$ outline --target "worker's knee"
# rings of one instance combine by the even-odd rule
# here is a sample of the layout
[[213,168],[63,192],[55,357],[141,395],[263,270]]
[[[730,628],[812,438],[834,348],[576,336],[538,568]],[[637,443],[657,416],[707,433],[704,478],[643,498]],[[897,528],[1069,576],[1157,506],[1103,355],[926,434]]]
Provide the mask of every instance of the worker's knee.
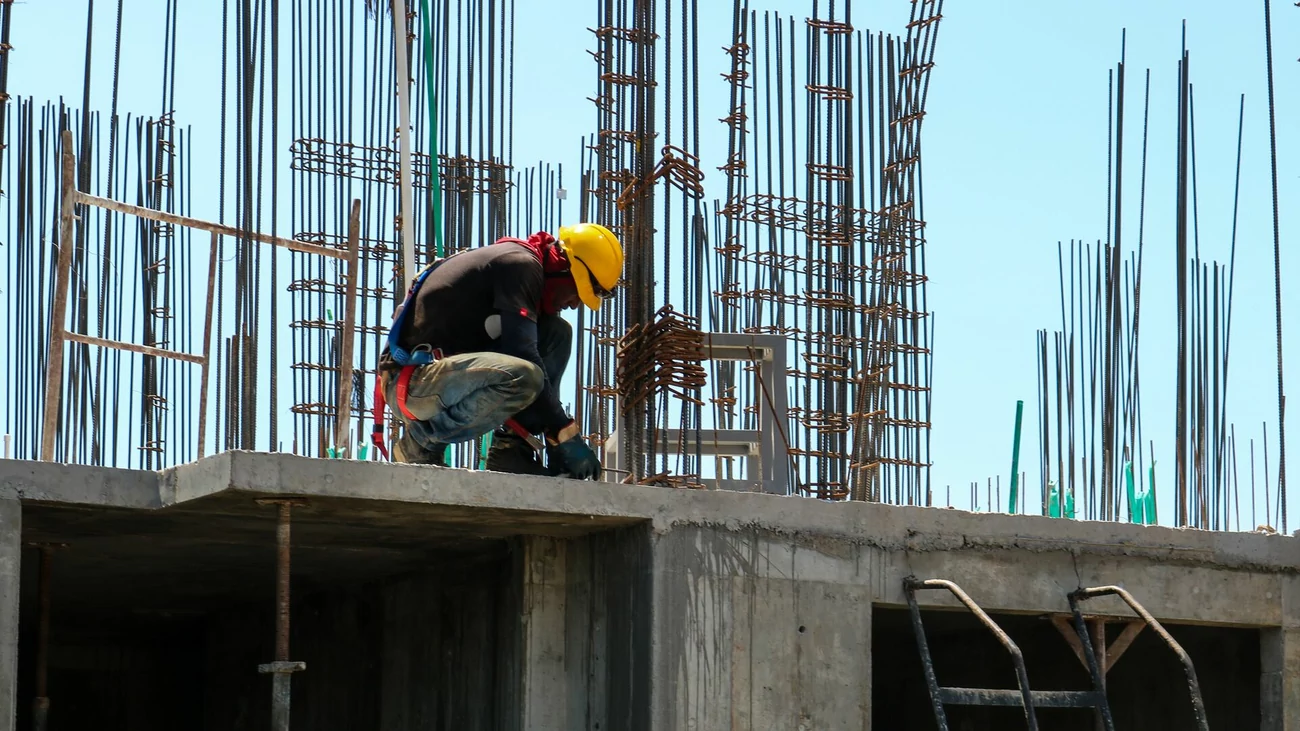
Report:
[[436,400],[439,407],[427,420],[431,439],[441,443],[456,443],[473,438],[500,424],[535,400],[542,390],[545,380],[542,368],[526,360],[505,354],[477,354],[452,363],[460,368],[441,383]]
[[545,382],[545,374],[542,368],[536,364],[518,358],[518,362],[513,369],[516,373],[513,390],[524,406],[536,399],[543,389]]

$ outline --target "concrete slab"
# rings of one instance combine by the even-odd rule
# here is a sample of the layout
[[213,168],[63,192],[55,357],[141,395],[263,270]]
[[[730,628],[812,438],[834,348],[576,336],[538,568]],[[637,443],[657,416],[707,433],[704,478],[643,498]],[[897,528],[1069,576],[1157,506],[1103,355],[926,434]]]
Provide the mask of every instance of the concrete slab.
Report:
[[[689,527],[704,527],[734,545],[671,559],[664,571],[691,570],[691,560],[723,561],[742,552],[762,551],[762,559],[810,582],[869,587],[872,601],[901,606],[903,576],[960,578],[990,609],[1012,611],[1065,611],[1064,595],[1076,586],[1115,583],[1138,588],[1166,618],[1274,627],[1282,622],[1279,576],[1300,568],[1300,538],[1226,533],[859,503],[831,503],[803,498],[631,486],[369,462],[312,459],[280,454],[229,452],[158,473],[0,460],[0,494],[25,503],[25,539],[76,545],[60,562],[60,580],[98,589],[107,609],[135,601],[112,576],[155,585],[173,604],[157,611],[185,611],[212,598],[205,590],[253,566],[269,566],[275,512],[254,502],[259,497],[291,495],[309,498],[310,508],[295,511],[296,576],[309,588],[316,576],[331,582],[413,570],[433,559],[484,552],[492,542],[520,535],[568,538],[645,522],[658,536]],[[922,595],[926,606],[956,606],[941,592]],[[1115,600],[1106,600],[1094,610],[1127,614]]]
[[[312,459],[282,454],[230,452],[156,473],[0,459],[0,497],[35,502],[151,509],[180,505],[225,492],[374,501],[357,522],[414,510],[396,504],[437,506],[443,522],[549,535],[572,534],[646,520],[659,532],[692,525],[769,531],[799,541],[833,540],[911,554],[936,552],[1014,550],[1023,555],[1064,552],[1072,555],[1139,556],[1176,564],[1213,565],[1224,568],[1293,571],[1300,563],[1300,538],[994,514],[976,514],[955,510],[825,501],[751,493],[677,490],[372,462]],[[422,512],[418,520],[431,519],[432,513]]]

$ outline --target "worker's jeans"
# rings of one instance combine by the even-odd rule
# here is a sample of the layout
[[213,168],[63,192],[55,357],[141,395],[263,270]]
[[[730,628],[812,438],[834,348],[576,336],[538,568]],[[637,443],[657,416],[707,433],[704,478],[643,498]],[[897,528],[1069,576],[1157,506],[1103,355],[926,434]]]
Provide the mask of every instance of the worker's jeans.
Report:
[[567,366],[572,344],[572,327],[560,317],[543,315],[538,318],[538,344],[543,367],[516,357],[493,352],[482,352],[451,355],[428,365],[416,367],[409,381],[406,408],[416,419],[408,419],[397,405],[395,390],[397,372],[384,375],[385,394],[394,417],[404,424],[404,433],[393,452],[395,461],[422,463],[438,463],[445,445],[471,440],[502,425],[511,417],[536,434],[540,429],[528,407],[535,401],[544,384],[544,377],[558,385]]

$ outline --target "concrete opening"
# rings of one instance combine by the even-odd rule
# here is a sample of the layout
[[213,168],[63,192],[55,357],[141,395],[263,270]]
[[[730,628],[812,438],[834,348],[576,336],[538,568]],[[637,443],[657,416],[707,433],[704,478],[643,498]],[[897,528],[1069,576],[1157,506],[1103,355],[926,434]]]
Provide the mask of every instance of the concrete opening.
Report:
[[[1256,729],[1260,724],[1260,639],[1259,630],[1177,625],[1165,626],[1194,660],[1211,728]],[[1156,634],[1144,629],[1107,675],[1108,696],[1117,731],[1135,731],[1158,728],[1194,728],[1189,696],[1181,665]],[[873,669],[872,708],[874,731],[922,731],[936,727],[908,610],[876,607],[873,616]],[[1012,661],[997,640],[970,613],[953,611],[922,611],[939,685],[980,688],[1016,688]],[[1079,690],[1091,687],[1089,675],[1052,623],[1044,616],[992,615],[1023,652],[1033,690]],[[952,731],[999,731],[1026,727],[1020,708],[945,707]],[[1039,709],[1040,727],[1068,731],[1095,731],[1094,714],[1089,710]]]
[[[270,718],[270,679],[256,667],[274,659],[275,508],[257,505],[250,495],[225,493],[178,507],[152,511],[29,505],[23,514],[25,542],[68,544],[53,552],[48,657],[49,730],[86,728],[131,730],[263,728]],[[291,660],[307,662],[307,670],[293,676],[293,726],[303,729],[493,728],[510,707],[511,679],[518,649],[518,570],[513,541],[486,510],[474,526],[461,524],[454,515],[430,515],[426,506],[315,499],[308,508],[294,510],[293,531]],[[24,553],[20,638],[19,728],[29,727],[37,670],[40,550],[30,546]]]

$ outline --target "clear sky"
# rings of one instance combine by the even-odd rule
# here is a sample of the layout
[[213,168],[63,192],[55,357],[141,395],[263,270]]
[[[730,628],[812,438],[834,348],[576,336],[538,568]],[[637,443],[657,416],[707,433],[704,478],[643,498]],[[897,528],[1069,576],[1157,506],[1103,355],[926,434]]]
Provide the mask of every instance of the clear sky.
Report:
[[[1120,58],[1121,32],[1127,28],[1129,186],[1125,207],[1136,214],[1143,73],[1150,68],[1152,84],[1146,237],[1148,267],[1143,282],[1143,419],[1147,438],[1156,440],[1158,476],[1167,487],[1173,462],[1174,194],[1177,69],[1185,20],[1196,106],[1200,246],[1204,257],[1227,261],[1239,95],[1246,95],[1230,411],[1242,444],[1268,420],[1271,440],[1276,436],[1277,400],[1263,2],[1100,1],[1089,3],[950,0],[945,4],[923,135],[930,302],[936,314],[933,454],[936,491],[952,484],[955,504],[964,505],[966,483],[1008,473],[1014,402],[1025,399],[1027,425],[1034,423],[1036,330],[1059,327],[1057,241],[1106,238],[1107,73]],[[594,2],[518,0],[515,164],[548,159],[576,171],[578,137],[593,126],[594,65],[586,50],[593,47]],[[20,0],[13,5],[14,29],[10,93],[80,103],[87,0]],[[1285,322],[1295,322],[1300,263],[1291,245],[1297,232],[1297,122],[1300,118],[1300,8],[1284,1],[1273,3]],[[218,109],[221,4],[213,0],[180,2],[178,119],[207,134]],[[160,112],[163,0],[125,1],[121,111],[149,115]],[[723,70],[732,3],[701,0],[702,56]],[[854,26],[901,32],[910,4],[904,0],[856,3]],[[94,77],[105,83],[110,74],[115,2],[96,2]],[[1300,330],[1291,324],[1284,335],[1289,393],[1300,388]],[[807,16],[812,0],[751,0],[752,8]],[[701,114],[721,141],[725,97],[706,93]],[[1037,444],[1029,428],[1023,446],[1022,466],[1035,486]],[[1298,427],[1291,418],[1292,483],[1300,481]],[[107,109],[110,84],[95,82],[92,107]],[[213,216],[216,204],[196,195],[195,216]],[[706,164],[711,196],[723,178]],[[1136,215],[1124,235],[1136,238]]]

